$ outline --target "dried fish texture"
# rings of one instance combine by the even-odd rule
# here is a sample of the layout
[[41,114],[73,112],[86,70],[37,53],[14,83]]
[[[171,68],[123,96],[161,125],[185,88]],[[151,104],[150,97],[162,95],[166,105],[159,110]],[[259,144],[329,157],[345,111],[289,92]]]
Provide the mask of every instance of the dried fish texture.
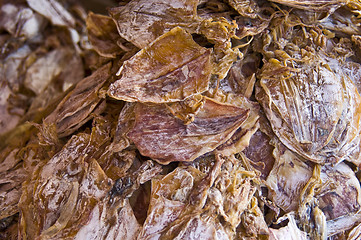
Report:
[[197,24],[196,12],[198,1],[196,0],[180,0],[168,1],[166,2],[162,0],[132,0],[127,5],[109,9],[110,14],[117,25],[118,31],[122,37],[141,49],[148,46],[151,43],[157,38],[175,27],[179,26],[189,28],[191,29],[192,24]]
[[55,239],[64,238],[85,239],[134,239],[138,233],[140,227],[127,198],[142,184],[160,172],[161,168],[152,162],[146,162],[131,174],[126,177],[128,184],[120,184],[121,180],[116,183],[106,175],[99,164],[93,157],[104,151],[101,147],[107,140],[99,138],[99,133],[92,132],[92,134],[81,133],[72,137],[61,150],[45,163],[38,165],[31,178],[25,182],[21,199],[19,204],[21,211],[21,235],[23,239],[34,239],[38,238]]
[[21,185],[24,180],[28,177],[28,174],[23,167],[23,164],[20,158],[17,156],[19,149],[17,148],[13,149],[9,147],[0,152],[0,186],[1,184],[0,193],[0,220],[5,218],[10,217],[18,212],[18,202],[21,195]]
[[28,5],[33,9],[44,16],[51,21],[53,25],[63,26],[68,27],[75,27],[75,23],[76,21],[72,15],[68,12],[66,8],[57,1],[55,0],[27,0]]
[[244,156],[243,156],[245,160],[248,160],[250,165],[252,166],[261,173],[260,177],[265,180],[270,173],[273,167],[275,160],[273,154],[274,148],[271,144],[271,139],[264,133],[260,130],[257,130],[250,139],[249,145],[245,148],[243,152]]
[[11,96],[12,92],[8,86],[5,82],[1,82],[3,83],[0,83],[0,128],[0,134],[3,134],[13,129],[19,122],[21,117],[18,115],[11,114],[8,109],[9,104],[8,101],[9,97]]
[[[118,45],[125,41],[118,35],[117,28],[112,18],[104,15],[97,14],[90,12],[87,17],[86,23],[87,27],[87,31],[89,40],[91,42],[92,46],[97,53],[103,57],[114,58],[125,51]],[[125,48],[125,46],[121,45],[122,46]]]
[[244,150],[249,144],[250,140],[254,133],[258,130],[259,126],[259,114],[260,106],[255,102],[251,101],[247,98],[233,93],[225,93],[219,88],[214,96],[213,94],[213,99],[223,103],[233,105],[242,108],[249,109],[249,115],[241,127],[237,129],[230,139],[217,148],[217,152],[218,152],[225,156],[230,156],[238,153]]
[[[297,64],[295,68],[284,66],[276,60],[271,60],[263,66],[260,83],[256,97],[263,107],[275,133],[287,147],[308,159],[314,162],[323,164],[328,163],[336,163],[344,160],[354,150],[358,149],[360,142],[360,136],[361,98],[354,83],[342,70],[342,64],[336,59],[331,58],[316,52],[311,62]],[[358,158],[348,159],[359,165]]]
[[132,102],[151,102],[158,103],[179,101],[195,94],[201,93],[207,90],[211,71],[210,55],[212,51],[198,45],[192,38],[191,35],[181,28],[177,27],[165,34],[155,40],[150,46],[143,49],[123,64],[120,70],[121,77],[109,87],[108,94],[117,99]]
[[257,1],[251,0],[228,0],[228,3],[242,16],[244,16],[252,18],[257,18],[257,17],[259,13],[259,6],[257,3]]
[[86,14],[76,0],[22,0],[18,1],[0,0],[0,200],[0,238],[11,239],[180,239],[243,239],[247,240],[262,239],[357,239],[360,231],[361,215],[360,177],[361,155],[361,98],[359,94],[361,70],[360,4],[355,0],[291,0],[189,0],[125,0],[109,10],[109,16],[92,13]]
[[[270,197],[274,203],[286,212],[298,212],[305,226],[316,229],[323,228],[325,229],[315,234],[320,235],[324,234],[331,236],[349,229],[357,222],[361,221],[361,216],[359,212],[361,205],[360,184],[351,168],[343,162],[333,167],[329,166],[320,167],[311,163],[307,164],[298,156],[287,149],[281,144],[277,144],[274,152],[274,156],[276,160],[275,164],[266,181],[266,183],[270,190]],[[309,214],[312,208],[314,216]],[[306,215],[306,220],[301,217]],[[321,217],[321,221],[316,220]]]
[[44,119],[45,124],[55,123],[59,136],[65,136],[70,134],[82,125],[85,121],[89,120],[88,116],[98,105],[101,100],[98,92],[105,82],[107,80],[110,78],[110,73],[111,63],[109,63],[100,68],[96,71],[90,76],[85,78],[78,83],[75,87],[68,95],[64,97],[62,101],[53,112]]
[[361,206],[361,190],[359,181],[350,167],[344,163],[341,163],[334,167],[327,166],[321,170],[320,178],[325,184],[315,196],[318,199],[319,207],[323,212],[327,221],[327,232],[328,236],[331,236],[349,229],[356,223],[361,222],[361,216],[360,212]]
[[45,26],[45,18],[31,9],[23,5],[10,3],[5,3],[1,5],[0,14],[0,28],[6,31],[12,35],[32,41],[37,40],[33,39],[41,34],[39,33],[44,30]]
[[308,10],[310,9],[313,11],[325,11],[332,12],[336,10],[338,8],[350,2],[349,0],[293,0],[289,1],[285,0],[271,0],[272,2],[276,2],[282,4],[292,7],[297,8]]
[[[94,203],[91,204],[92,199],[96,202],[111,189],[111,180],[106,177],[94,159],[87,161],[87,165],[84,164],[84,154],[88,151],[87,146],[90,139],[89,135],[82,134],[78,136],[73,136],[71,140],[55,155],[43,166],[39,166],[31,178],[31,179],[24,183],[24,187],[23,192],[19,206],[21,210],[22,219],[20,231],[23,239],[34,239],[38,236],[52,238],[58,233],[65,228],[69,221],[72,219],[71,228],[79,228],[80,218],[86,209],[75,210],[78,204],[90,204],[90,209],[94,208]],[[89,212],[85,212],[83,222],[89,216]]]
[[132,140],[142,155],[150,157],[160,163],[165,164],[174,161],[191,161],[204,154],[210,152],[229,139],[248,117],[249,110],[226,104],[220,103],[205,97],[205,101],[202,107],[195,116],[193,121],[186,125],[182,121],[171,114],[166,106],[162,105],[150,105],[138,103],[135,107],[135,123],[133,129],[128,133],[128,137]]
[[270,191],[269,196],[273,201],[276,205],[286,212],[296,211],[299,205],[301,193],[304,188],[312,175],[313,166],[307,164],[291,151],[281,144],[279,142],[275,147],[274,153],[275,162],[273,167],[266,180],[266,184]]
[[310,240],[306,232],[300,230],[297,225],[295,218],[290,214],[285,217],[285,218],[289,220],[287,226],[277,229],[270,228],[270,239],[275,240],[281,240],[285,239],[292,240]]
[[[255,176],[253,172],[247,172],[236,162],[232,163],[232,160],[219,155],[211,157],[213,164],[205,173],[192,166],[182,166],[178,167],[172,172],[162,178],[152,180],[152,193],[148,217],[143,227],[141,234],[137,239],[196,239],[200,238],[205,239],[231,239],[235,237],[236,228],[241,221],[241,215],[247,209],[255,190],[253,181]],[[221,217],[225,221],[220,221]],[[209,158],[204,160],[208,162]]]
[[344,8],[340,8],[336,10],[336,11],[323,21],[319,21],[318,20],[317,25],[323,26],[322,27],[332,31],[334,34],[339,35],[341,36],[346,34],[351,36],[354,35],[359,35],[361,34],[361,30],[357,27],[357,23],[352,19],[355,19],[354,13]]
[[263,238],[267,238],[271,239],[270,236],[273,236],[272,235],[265,220],[264,214],[260,207],[258,206],[258,202],[256,197],[252,197],[248,207],[246,209],[243,213],[241,218],[242,218],[241,224],[238,225],[235,239],[251,239],[255,237],[262,239]]
[[186,201],[189,197],[194,186],[198,184],[205,175],[197,169],[190,167],[178,167],[177,169],[165,176],[159,179],[152,180],[152,191],[148,216],[143,226],[141,233],[138,237],[138,239],[159,239],[169,224],[177,219],[181,213],[187,206]]
[[228,73],[226,78],[227,82],[226,86],[229,86],[231,92],[242,95],[248,98],[250,98],[253,92],[256,79],[256,73],[259,68],[260,64],[260,57],[254,53],[247,53],[243,59],[238,60],[233,64]]
[[[31,90],[37,95],[43,92],[50,83],[57,77],[59,82],[61,78],[64,79],[64,86],[64,90],[73,83],[66,83],[66,79],[70,77],[75,83],[79,81],[83,78],[84,73],[80,57],[75,55],[75,58],[73,55],[74,49],[67,47],[62,47],[64,48],[55,49],[49,52],[43,56],[38,57],[33,64],[31,64],[27,70],[26,75],[24,82],[24,85]],[[78,68],[78,71],[71,71],[70,66],[73,68]],[[69,65],[70,62],[73,65]]]

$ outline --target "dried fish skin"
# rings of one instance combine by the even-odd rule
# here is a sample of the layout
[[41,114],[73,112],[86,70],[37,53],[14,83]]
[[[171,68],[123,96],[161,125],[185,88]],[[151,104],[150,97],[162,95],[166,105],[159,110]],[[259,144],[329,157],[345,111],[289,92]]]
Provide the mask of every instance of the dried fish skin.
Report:
[[[338,59],[330,58],[317,52],[313,61],[298,64],[293,68],[283,66],[277,61],[270,60],[262,69],[260,85],[257,89],[256,97],[263,107],[275,133],[286,146],[307,159],[320,164],[335,163],[342,161],[354,150],[358,148],[360,137],[361,98],[354,83],[342,70],[342,64]],[[357,164],[358,159],[349,159]]]
[[152,191],[149,209],[149,213],[138,239],[147,239],[160,238],[162,234],[167,228],[168,225],[174,221],[180,216],[181,212],[186,210],[187,205],[187,201],[191,193],[193,187],[197,185],[205,175],[198,170],[192,167],[177,167],[174,171],[159,179],[152,179]]
[[260,178],[266,180],[272,169],[275,162],[275,159],[273,155],[274,148],[271,144],[271,139],[264,133],[258,129],[252,136],[250,139],[249,145],[244,149],[243,153],[245,158],[250,161],[248,163],[261,173]]
[[31,9],[19,4],[5,3],[1,4],[0,15],[0,29],[5,30],[13,36],[25,39],[29,41],[34,41],[36,37],[38,37],[44,29],[45,25],[45,19],[39,14],[35,12]]
[[290,214],[285,217],[289,220],[289,222],[286,226],[279,229],[277,229],[269,228],[270,232],[270,239],[281,240],[285,239],[292,240],[310,240],[310,239],[307,233],[299,229],[296,222],[295,217]]
[[[31,178],[24,183],[23,191],[19,205],[21,211],[20,236],[24,239],[35,239],[39,238],[52,239],[63,239],[67,238],[84,239],[104,239],[108,237],[126,239],[133,239],[137,236],[140,227],[127,200],[109,194],[113,185],[113,181],[107,177],[98,162],[91,156],[100,150],[92,136],[88,134],[82,133],[72,137],[61,150],[45,163],[38,165]],[[143,175],[141,171],[136,175],[138,185],[154,176],[153,172],[158,174],[160,167],[146,170]],[[144,170],[144,166],[139,169]]]
[[226,104],[222,104],[213,100],[206,98],[203,106],[195,116],[194,121],[186,125],[182,121],[171,114],[166,106],[162,105],[148,105],[138,103],[135,108],[135,121],[134,128],[128,133],[128,137],[133,141],[142,155],[150,157],[162,164],[167,164],[173,161],[191,161],[204,154],[210,152],[229,139],[248,117],[249,110]]
[[109,86],[108,95],[117,99],[132,102],[151,102],[158,103],[179,101],[195,94],[201,93],[207,90],[211,71],[210,55],[211,51],[198,45],[193,40],[190,34],[178,27],[176,27],[153,42],[150,46],[143,49],[122,65],[121,70],[121,78]]
[[28,174],[23,167],[23,163],[17,155],[20,149],[16,148],[12,148],[8,147],[1,151],[0,156],[0,186],[1,184],[0,193],[0,220],[5,218],[10,217],[18,212],[18,204],[21,194],[21,186],[22,182],[26,180],[28,176]]
[[[245,109],[249,109],[249,116],[239,129],[238,128],[231,138],[217,148],[217,152],[225,156],[231,156],[235,154],[239,153],[249,146],[250,140],[257,130],[258,130],[259,126],[260,107],[258,103],[251,101],[247,98],[231,92],[225,93],[219,88],[216,93],[211,98],[223,103],[233,105]],[[211,93],[207,95],[213,95]]]
[[148,216],[139,239],[196,239],[200,238],[205,239],[233,239],[236,235],[236,228],[240,222],[242,214],[248,207],[256,190],[253,182],[257,176],[252,172],[245,171],[235,158],[218,155],[209,158],[214,160],[214,164],[205,173],[199,170],[190,165],[178,167],[172,172],[162,178],[154,179],[152,183],[152,197]]
[[157,38],[177,26],[195,28],[190,26],[198,23],[196,15],[198,0],[177,0],[166,2],[159,0],[132,0],[127,5],[110,9],[109,11],[117,26],[119,34],[125,39],[141,49],[148,46],[151,43]]
[[[36,59],[34,63],[29,66],[27,70],[26,75],[24,82],[24,85],[31,90],[37,95],[43,92],[50,83],[54,78],[63,78],[65,81],[72,71],[68,68],[70,62],[74,64],[70,67],[82,67],[81,60],[78,55],[73,60],[74,50],[68,47],[63,48],[55,49],[47,53],[43,56]],[[74,72],[73,79],[75,83],[82,79],[84,74],[82,68],[80,68],[78,71]]]
[[9,104],[8,100],[10,97],[12,93],[11,89],[9,87],[5,82],[1,82],[0,85],[0,131],[0,135],[10,131],[11,130],[18,124],[21,118],[19,115],[11,114],[8,109],[9,109]]
[[245,17],[256,18],[258,15],[259,11],[259,7],[256,1],[252,0],[228,0],[228,2],[240,15]]

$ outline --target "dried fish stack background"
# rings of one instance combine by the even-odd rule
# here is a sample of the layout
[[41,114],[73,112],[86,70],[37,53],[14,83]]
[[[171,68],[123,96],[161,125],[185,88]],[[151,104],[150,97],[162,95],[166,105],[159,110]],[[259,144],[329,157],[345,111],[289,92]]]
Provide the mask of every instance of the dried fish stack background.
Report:
[[138,0],[101,3],[109,6],[106,15],[87,11],[88,3],[71,0],[1,0],[0,8],[0,239],[280,239],[361,239],[361,190],[360,186],[361,148],[361,57],[361,3],[356,0],[340,1],[228,0]]

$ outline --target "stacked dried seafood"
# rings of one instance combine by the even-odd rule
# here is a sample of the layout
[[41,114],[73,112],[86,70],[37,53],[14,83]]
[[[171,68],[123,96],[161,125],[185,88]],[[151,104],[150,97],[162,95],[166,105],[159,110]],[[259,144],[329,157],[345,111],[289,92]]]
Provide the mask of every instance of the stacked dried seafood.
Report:
[[344,239],[353,240],[361,238],[361,190],[360,186],[361,148],[361,54],[361,3],[356,0],[341,1],[227,0],[142,0],[120,1],[119,6],[109,8],[109,16],[86,12],[76,1],[36,0],[2,0],[0,8],[0,239],[280,239]]

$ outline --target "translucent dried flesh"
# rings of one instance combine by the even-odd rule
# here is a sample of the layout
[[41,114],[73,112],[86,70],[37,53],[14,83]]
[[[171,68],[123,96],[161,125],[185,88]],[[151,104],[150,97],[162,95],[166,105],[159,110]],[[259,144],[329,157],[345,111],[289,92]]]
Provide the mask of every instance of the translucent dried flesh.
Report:
[[263,72],[257,97],[263,106],[270,121],[274,132],[286,146],[312,161],[319,163],[339,162],[346,158],[347,154],[358,148],[360,140],[359,134],[360,129],[361,99],[354,84],[348,76],[343,73],[341,63],[321,55],[311,63],[304,63],[294,71],[286,67],[271,63],[267,63],[263,68]]
[[128,134],[129,138],[135,143],[142,155],[148,156],[161,163],[166,164],[172,161],[191,161],[204,154],[212,151],[231,137],[233,133],[237,130],[247,118],[249,110],[230,105],[222,104],[207,98],[205,98],[204,104],[194,118],[194,121],[186,125],[179,119],[175,118],[164,105],[155,105],[137,104],[135,108],[135,122],[134,127]]
[[56,123],[57,130],[60,136],[68,135],[75,131],[85,119],[87,121],[88,116],[95,108],[101,100],[98,94],[99,90],[105,82],[110,76],[110,69],[111,65],[107,64],[102,67],[95,72],[90,76],[82,80],[62,101],[57,107],[44,121],[46,123]]
[[[330,236],[343,231],[349,228],[356,222],[361,221],[361,216],[359,212],[361,205],[360,184],[355,175],[349,166],[343,163],[338,164],[336,167],[329,166],[322,168],[314,180],[315,169],[314,164],[309,163],[305,163],[303,159],[293,153],[278,143],[274,152],[274,156],[276,160],[274,167],[267,178],[266,183],[271,192],[270,196],[273,201],[286,212],[297,212],[310,211],[302,207],[302,202],[307,201],[311,209],[313,200],[309,199],[317,199],[317,207],[325,217],[324,224],[327,225],[327,235]],[[303,219],[309,226],[313,225],[312,221],[316,221],[313,217],[306,213],[307,219]],[[309,192],[310,187],[314,189]]]
[[146,47],[157,38],[171,29],[179,25],[187,27],[196,21],[196,9],[198,1],[192,0],[191,1],[179,0],[169,2],[165,2],[160,0],[154,0],[150,1],[146,0],[133,0],[125,6],[110,9],[110,13],[117,25],[119,34],[137,47],[142,48]]
[[90,42],[91,42],[93,47],[99,55],[106,57],[114,58],[118,55],[124,52],[118,45],[122,40],[120,36],[118,35],[116,26],[112,18],[102,15],[91,13],[88,14],[86,25],[87,24],[88,37]]
[[170,31],[159,38],[148,47],[140,51],[129,60],[125,62],[121,68],[121,78],[111,85],[108,92],[110,96],[120,100],[158,103],[180,101],[192,95],[204,92],[208,89],[208,84],[211,71],[210,55],[210,51],[200,46],[194,42],[190,34],[180,28],[175,28]]
[[281,0],[271,0],[274,2],[280,3],[289,6],[297,8],[306,9],[312,8],[313,11],[333,11],[338,8],[348,3],[348,1],[344,0],[338,1],[340,0],[318,0],[314,1],[306,0],[293,0],[289,1]]
[[[261,0],[203,1],[123,1],[106,16],[90,13],[87,19],[79,5],[54,1],[5,1],[0,4],[0,76],[1,80],[0,127],[0,238],[17,239],[18,231],[23,239],[60,239],[284,239],[358,239],[360,218],[359,95],[360,75],[358,11],[360,7],[356,1],[273,1],[281,4]],[[311,5],[316,12],[304,8]]]

